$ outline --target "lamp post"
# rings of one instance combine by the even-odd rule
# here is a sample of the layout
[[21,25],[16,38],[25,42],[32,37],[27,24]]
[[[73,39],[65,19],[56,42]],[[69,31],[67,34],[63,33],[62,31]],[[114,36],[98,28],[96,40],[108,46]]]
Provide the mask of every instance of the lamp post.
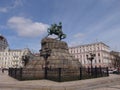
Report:
[[43,48],[45,49],[41,49],[40,52],[40,56],[42,56],[44,58],[45,62],[45,73],[44,74],[46,80],[47,78],[47,73],[48,65],[48,61],[47,60],[51,53],[51,50],[47,48]]
[[91,70],[93,67],[92,63],[95,56],[95,54],[91,53],[88,55],[86,55],[88,61],[89,59],[91,63]]

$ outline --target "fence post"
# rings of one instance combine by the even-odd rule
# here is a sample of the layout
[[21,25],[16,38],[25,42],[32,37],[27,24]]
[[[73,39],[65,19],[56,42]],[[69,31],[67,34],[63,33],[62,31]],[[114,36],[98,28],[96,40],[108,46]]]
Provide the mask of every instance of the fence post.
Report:
[[82,78],[82,68],[80,66],[80,81]]
[[10,68],[10,75],[12,78],[12,68]]
[[20,68],[20,80],[22,80],[22,72],[23,74],[22,70],[24,69]]
[[102,73],[103,73],[100,65],[99,67],[99,71],[100,77],[102,77]]
[[11,68],[11,76],[14,77],[14,70],[15,69]]
[[16,76],[17,70],[17,68],[14,68],[15,74],[15,79],[17,75]]
[[60,83],[61,81],[61,68],[58,68],[58,79]]
[[89,65],[87,69],[88,69],[88,76],[90,76],[91,71]]
[[10,77],[10,67],[8,70],[8,74]]
[[92,79],[95,75],[95,71],[94,73],[95,70],[95,67],[92,67],[91,69],[91,73]]
[[107,76],[109,76],[108,67],[106,68],[107,74]]
[[98,69],[95,65],[95,76],[97,79],[97,70],[98,72],[97,68]]
[[45,74],[44,78],[47,79],[48,79],[48,76],[47,78],[48,74],[47,72],[48,68],[49,67],[45,67]]

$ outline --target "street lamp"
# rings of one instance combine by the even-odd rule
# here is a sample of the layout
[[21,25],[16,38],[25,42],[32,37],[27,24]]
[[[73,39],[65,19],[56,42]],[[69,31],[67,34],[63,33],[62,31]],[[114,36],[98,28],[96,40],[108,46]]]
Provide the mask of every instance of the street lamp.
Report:
[[86,55],[87,59],[90,60],[91,64],[91,76],[93,73],[93,67],[92,62],[95,56],[95,54],[91,53],[88,55]]
[[43,48],[45,49],[41,49],[40,52],[40,56],[42,56],[44,58],[45,62],[45,74],[44,72],[45,76],[45,79],[47,79],[47,74],[48,62],[47,60],[51,53],[51,50],[48,48]]
[[91,70],[93,66],[92,63],[92,62],[95,56],[95,54],[91,53],[88,55],[86,55],[88,61],[89,59],[91,63]]

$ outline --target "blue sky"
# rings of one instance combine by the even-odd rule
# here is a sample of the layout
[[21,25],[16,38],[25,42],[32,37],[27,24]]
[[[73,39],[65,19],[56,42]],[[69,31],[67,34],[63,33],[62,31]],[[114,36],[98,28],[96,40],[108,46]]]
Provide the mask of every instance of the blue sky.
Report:
[[61,20],[62,23],[64,33],[67,34],[67,38],[63,40],[67,42],[69,46],[73,46],[86,44],[90,43],[99,42],[101,41],[108,45],[111,49],[115,50],[120,51],[120,39],[119,41],[120,35],[120,0],[0,0],[0,33],[7,38],[9,45],[11,49],[21,49],[27,47],[34,51],[39,51],[40,47],[40,43],[41,39],[45,37],[47,34],[47,29],[51,24],[56,23],[58,24]]

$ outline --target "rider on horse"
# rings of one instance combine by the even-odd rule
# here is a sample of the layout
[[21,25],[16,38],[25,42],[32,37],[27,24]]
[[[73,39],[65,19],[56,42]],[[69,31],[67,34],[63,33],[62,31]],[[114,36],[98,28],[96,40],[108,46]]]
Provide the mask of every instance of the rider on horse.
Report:
[[62,23],[60,21],[59,25],[55,24],[52,24],[50,28],[48,28],[48,36],[53,34],[57,35],[60,40],[66,38],[66,33],[65,35],[62,31]]

